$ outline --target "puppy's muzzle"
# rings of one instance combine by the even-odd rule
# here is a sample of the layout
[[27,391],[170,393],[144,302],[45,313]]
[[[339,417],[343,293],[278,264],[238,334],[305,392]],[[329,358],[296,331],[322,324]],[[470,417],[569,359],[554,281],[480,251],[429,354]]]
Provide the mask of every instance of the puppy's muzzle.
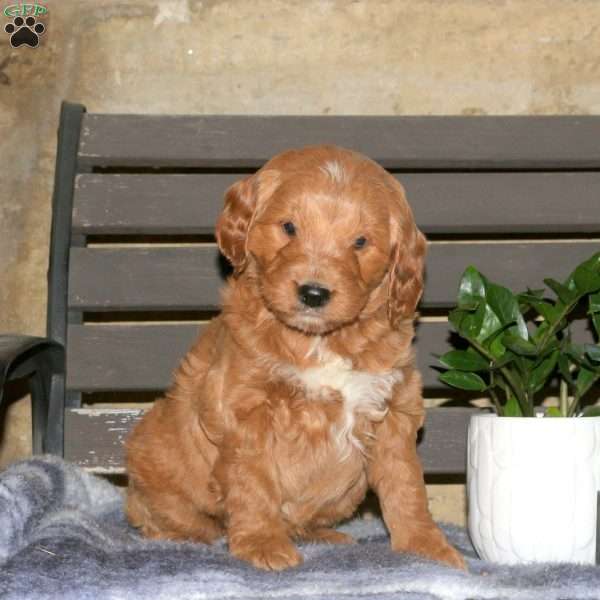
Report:
[[331,295],[330,290],[322,286],[315,283],[306,283],[298,287],[298,296],[301,303],[310,308],[319,308],[325,305],[329,302]]

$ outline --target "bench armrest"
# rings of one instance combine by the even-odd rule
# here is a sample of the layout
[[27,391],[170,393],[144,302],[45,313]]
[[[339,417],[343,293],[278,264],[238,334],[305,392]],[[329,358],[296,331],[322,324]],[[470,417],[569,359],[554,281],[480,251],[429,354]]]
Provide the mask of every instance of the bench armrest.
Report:
[[10,335],[0,334],[0,403],[5,382],[11,379],[29,375],[36,371],[39,364],[40,355],[47,355],[50,371],[56,373],[64,373],[64,352],[61,345],[49,339],[22,335]]
[[3,394],[6,383],[10,380],[22,377],[31,376],[30,388],[32,400],[33,453],[45,452],[62,453],[62,427],[64,407],[64,390],[65,356],[62,345],[47,338],[18,335],[0,335],[0,405],[2,404]]

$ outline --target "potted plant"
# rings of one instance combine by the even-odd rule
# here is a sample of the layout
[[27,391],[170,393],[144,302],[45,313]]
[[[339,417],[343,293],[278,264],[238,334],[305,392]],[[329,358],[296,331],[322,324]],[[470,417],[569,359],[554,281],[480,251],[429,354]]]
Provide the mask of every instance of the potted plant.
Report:
[[[576,308],[586,306],[597,339],[600,334],[600,252],[578,266],[563,283],[550,279],[544,280],[553,297],[544,289],[532,289],[516,294],[507,288],[492,282],[473,267],[467,268],[460,283],[457,308],[450,313],[449,320],[467,348],[448,352],[439,358],[446,369],[439,378],[453,387],[487,394],[495,409],[495,414],[484,413],[471,418],[468,437],[467,481],[469,534],[481,558],[504,563],[537,562],[595,562],[596,540],[597,494],[600,489],[600,408],[584,405],[583,401],[600,378],[600,344],[577,344],[571,337],[570,325]],[[541,406],[549,388],[556,381],[559,389],[557,405],[545,408]]]

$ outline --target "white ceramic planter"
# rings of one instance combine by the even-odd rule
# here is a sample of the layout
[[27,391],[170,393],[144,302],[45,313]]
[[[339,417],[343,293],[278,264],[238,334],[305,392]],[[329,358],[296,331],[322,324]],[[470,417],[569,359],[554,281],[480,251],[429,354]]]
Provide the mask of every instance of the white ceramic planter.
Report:
[[511,418],[485,414],[472,417],[469,426],[467,480],[469,533],[479,556],[487,560],[510,564],[532,562],[558,562],[595,563],[597,492],[600,488],[600,417],[580,418]]

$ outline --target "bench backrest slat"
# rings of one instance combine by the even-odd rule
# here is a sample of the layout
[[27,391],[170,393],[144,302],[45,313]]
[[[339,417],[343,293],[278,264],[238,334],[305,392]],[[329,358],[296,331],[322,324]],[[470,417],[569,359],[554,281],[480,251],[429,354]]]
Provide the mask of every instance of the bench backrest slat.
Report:
[[[132,323],[71,325],[69,336],[70,350],[67,363],[68,385],[71,389],[83,391],[159,391],[165,389],[171,381],[173,370],[193,343],[199,332],[206,326],[206,322],[163,323],[141,324]],[[424,384],[429,390],[439,387],[438,372],[431,367],[437,366],[436,354],[442,355],[449,347],[449,337],[448,324],[444,321],[426,321],[418,325],[416,333],[416,347],[425,351],[417,351],[417,364],[423,376]],[[574,323],[572,334],[577,339],[591,339],[585,319]]]
[[[219,292],[228,271],[215,244],[201,244],[196,246],[178,247],[164,247],[74,248],[71,253],[69,304],[74,309],[87,311],[176,310],[217,310],[220,302]],[[597,242],[579,240],[551,242],[511,242],[501,243],[467,242],[462,243],[432,242],[428,253],[425,291],[420,305],[422,310],[435,309],[446,309],[455,305],[458,282],[466,266],[474,264],[493,280],[497,280],[515,289],[523,291],[529,286],[533,288],[541,286],[543,274],[549,272],[558,280],[566,277],[574,265],[588,257],[599,248]],[[547,267],[544,271],[539,271],[542,265]]]
[[[482,235],[487,234],[600,233],[600,221],[597,217],[600,200],[600,172],[581,172],[441,173],[404,173],[396,175],[405,188],[419,226],[427,234]],[[76,179],[72,231],[87,235],[211,235],[220,209],[224,189],[247,175],[243,173],[204,174],[81,174]]]
[[600,122],[592,116],[538,117],[421,117],[363,116],[159,116],[91,114],[84,117],[79,156],[83,165],[218,168],[257,168],[274,155],[288,148],[321,143],[333,143],[363,152],[387,168],[439,170],[456,169],[513,169],[600,168]]
[[[109,409],[105,410],[75,409],[66,413],[66,425],[69,431],[78,433],[67,437],[65,445],[65,458],[75,461],[83,467],[99,473],[111,474],[123,472],[123,457],[122,446],[129,431],[142,416],[142,411],[138,409]],[[469,417],[477,411],[475,409],[439,408],[429,412],[418,449],[425,472],[452,475],[464,471],[464,449]],[[94,449],[90,449],[89,440],[97,440]]]

